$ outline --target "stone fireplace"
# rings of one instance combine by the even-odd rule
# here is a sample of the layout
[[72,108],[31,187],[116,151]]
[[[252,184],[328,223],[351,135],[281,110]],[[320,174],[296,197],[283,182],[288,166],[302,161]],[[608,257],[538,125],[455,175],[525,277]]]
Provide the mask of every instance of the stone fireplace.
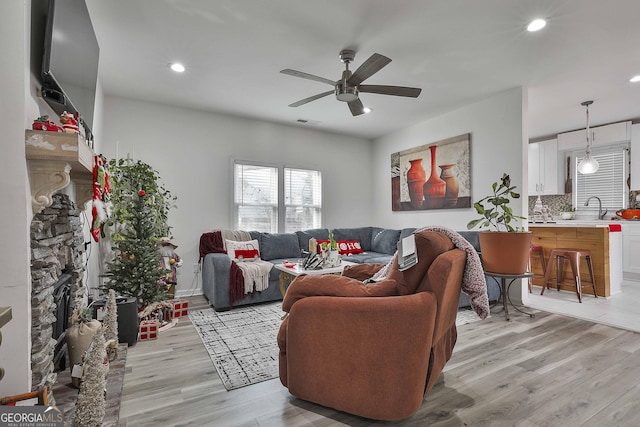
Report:
[[66,194],[53,194],[52,204],[35,215],[31,223],[31,259],[32,293],[31,297],[32,311],[32,347],[31,352],[32,384],[33,390],[46,385],[52,387],[56,380],[55,365],[64,368],[66,345],[64,339],[70,313],[82,303],[84,293],[83,278],[85,271],[85,246],[80,213],[75,204]]

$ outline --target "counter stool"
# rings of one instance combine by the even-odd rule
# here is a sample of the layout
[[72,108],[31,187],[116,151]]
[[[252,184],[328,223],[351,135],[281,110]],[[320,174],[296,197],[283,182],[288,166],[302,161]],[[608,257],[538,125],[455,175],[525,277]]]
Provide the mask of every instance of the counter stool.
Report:
[[538,274],[534,273],[534,274],[528,281],[529,293],[531,293],[533,288],[532,289],[533,283],[533,278],[537,277],[544,278],[546,271],[546,263],[545,261],[543,247],[532,243],[530,247],[529,260],[529,271],[533,271],[532,268],[532,260],[534,256],[538,256],[542,267],[542,274]]
[[[549,268],[546,268],[544,282],[541,294],[542,295],[546,288],[550,287],[551,281],[551,273],[554,261],[556,266],[556,287],[558,291],[563,277],[564,259],[569,258],[571,264],[572,274],[574,278],[576,287],[576,293],[579,301],[581,304],[582,287],[591,285],[593,289],[594,295],[597,299],[597,294],[591,258],[590,250],[569,248],[557,248],[551,250],[549,258]],[[590,283],[582,284],[580,277],[580,260],[583,256],[587,264],[590,276]]]

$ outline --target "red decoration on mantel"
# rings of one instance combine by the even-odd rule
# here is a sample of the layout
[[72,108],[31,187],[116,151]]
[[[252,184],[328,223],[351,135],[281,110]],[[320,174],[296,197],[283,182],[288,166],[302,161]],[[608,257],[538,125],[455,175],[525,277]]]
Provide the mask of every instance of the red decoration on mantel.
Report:
[[50,120],[48,115],[44,115],[39,117],[33,122],[32,127],[33,130],[38,130],[52,132],[63,132],[63,128],[54,122]]
[[64,133],[74,133],[79,134],[78,122],[77,118],[72,114],[66,111],[61,114],[60,119],[63,125]]
[[138,193],[139,197],[144,197],[146,194],[147,193],[143,190],[140,190]]
[[621,232],[621,224],[609,224],[609,231],[612,232]]
[[110,189],[109,180],[109,175],[106,166],[107,161],[105,157],[101,155],[94,155],[93,184],[92,213],[92,218],[91,233],[95,241],[98,242],[102,229],[108,218],[109,212],[105,203],[109,200]]

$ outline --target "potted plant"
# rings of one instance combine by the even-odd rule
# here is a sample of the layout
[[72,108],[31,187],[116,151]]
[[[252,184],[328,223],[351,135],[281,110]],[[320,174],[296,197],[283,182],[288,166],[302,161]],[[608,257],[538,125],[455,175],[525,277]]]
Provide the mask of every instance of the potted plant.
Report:
[[560,208],[560,215],[561,219],[566,220],[570,220],[574,218],[576,209],[573,207],[571,203],[564,203]]
[[527,269],[532,233],[524,230],[520,227],[514,227],[515,223],[526,218],[515,214],[509,204],[511,200],[520,198],[520,194],[515,191],[516,187],[511,185],[510,176],[504,172],[500,180],[492,184],[492,194],[485,197],[474,203],[474,208],[481,217],[470,221],[467,225],[468,230],[477,227],[490,229],[494,231],[479,231],[479,238],[482,260],[485,271],[503,274],[524,274]]
[[338,266],[341,262],[339,252],[338,245],[336,241],[332,232],[329,232],[329,242],[321,245],[323,250],[323,254],[326,258],[324,264],[325,267],[334,267]]

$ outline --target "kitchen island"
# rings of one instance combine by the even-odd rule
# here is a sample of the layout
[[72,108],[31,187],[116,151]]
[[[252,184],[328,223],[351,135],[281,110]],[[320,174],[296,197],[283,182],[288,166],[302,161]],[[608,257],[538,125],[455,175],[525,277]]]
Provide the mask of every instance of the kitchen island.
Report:
[[[546,261],[552,249],[559,248],[577,248],[590,250],[595,278],[597,295],[601,297],[607,297],[620,292],[623,278],[622,265],[622,241],[621,224],[614,221],[580,221],[569,220],[552,223],[529,223],[529,230],[533,232],[532,243],[542,246]],[[570,291],[575,291],[575,285],[571,277],[570,262],[564,262],[563,280],[560,289]],[[534,285],[543,286],[543,278],[537,276],[543,274],[541,263],[535,256],[532,262],[531,269],[536,275],[533,280]],[[581,280],[589,281],[589,274],[584,259],[580,267]],[[583,293],[593,295],[592,289],[585,287]],[[547,269],[553,266],[547,265]]]

